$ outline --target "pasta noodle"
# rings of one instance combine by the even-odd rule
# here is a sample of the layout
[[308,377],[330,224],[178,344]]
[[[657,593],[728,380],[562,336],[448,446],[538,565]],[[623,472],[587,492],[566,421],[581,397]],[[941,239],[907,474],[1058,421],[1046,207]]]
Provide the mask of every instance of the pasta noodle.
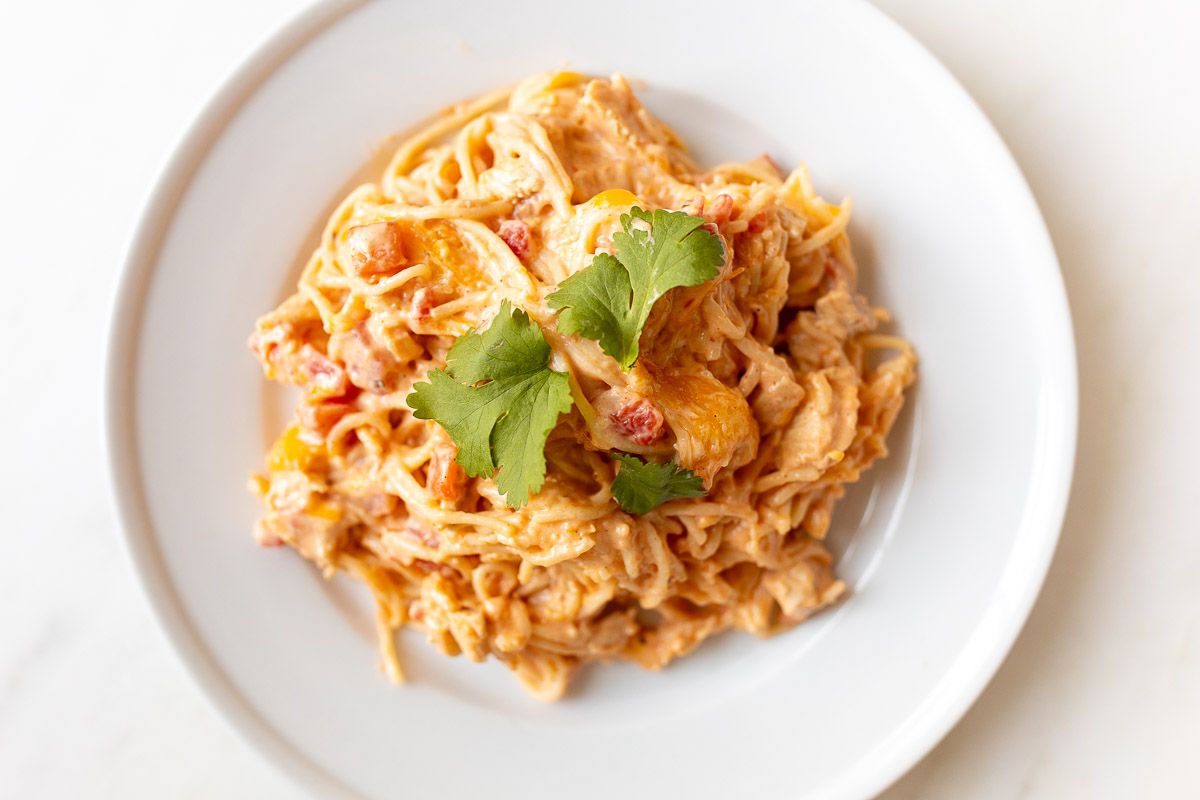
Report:
[[[580,664],[620,657],[655,670],[730,627],[763,635],[793,626],[844,594],[822,542],[843,489],[887,450],[885,440],[915,376],[915,355],[907,341],[875,332],[887,316],[856,291],[856,268],[846,230],[851,206],[830,204],[817,195],[803,167],[786,176],[768,157],[701,170],[672,131],[645,110],[621,76],[604,80],[557,72],[456,107],[401,146],[378,184],[359,187],[334,211],[292,297],[258,321],[251,345],[269,378],[299,386],[305,395],[255,483],[265,508],[256,533],[264,545],[290,545],[329,575],[343,570],[366,584],[377,602],[381,649],[389,676],[402,680],[393,632],[414,625],[447,655],[500,659],[540,699],[557,699]],[[416,419],[405,401],[414,386],[441,365],[456,338],[491,321],[504,299],[527,311],[546,336],[554,368],[569,373],[576,407],[560,417],[546,444],[547,482],[522,509],[510,509],[491,478],[469,478],[455,462],[455,444],[435,421]],[[634,204],[701,215],[722,238],[726,262],[712,281],[672,290],[657,303],[642,334],[640,360],[626,373],[593,340],[559,333],[545,296],[610,246],[622,215]],[[626,513],[613,501],[613,450],[660,460],[673,457],[704,480],[707,496],[673,500],[639,517]]]

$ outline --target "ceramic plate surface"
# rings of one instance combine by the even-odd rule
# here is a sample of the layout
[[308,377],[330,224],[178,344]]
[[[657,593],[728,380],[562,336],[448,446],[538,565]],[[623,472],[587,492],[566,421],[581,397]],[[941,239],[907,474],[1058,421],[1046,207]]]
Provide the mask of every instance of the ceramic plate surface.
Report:
[[[862,2],[739,2],[736,15],[715,3],[470,2],[323,4],[306,13],[265,44],[205,109],[165,170],[136,231],[113,314],[107,402],[114,491],[137,568],[168,634],[197,679],[245,736],[316,794],[371,797],[863,797],[881,790],[926,752],[964,712],[997,668],[1029,611],[1054,549],[1070,480],[1076,421],[1076,382],[1070,321],[1058,267],[1035,202],[1001,141],[972,101],[936,61],[888,19]],[[293,552],[258,549],[250,536],[258,505],[244,485],[279,425],[278,402],[244,345],[255,319],[285,297],[325,218],[381,142],[454,102],[537,72],[565,67],[600,75],[620,71],[647,83],[641,97],[682,135],[702,164],[768,153],[785,164],[804,160],[825,197],[854,197],[852,236],[869,298],[890,309],[921,357],[919,381],[891,439],[893,453],[856,485],[836,512],[832,543],[853,594],[841,605],[772,640],[724,634],[659,674],[620,664],[588,668],[564,701],[548,706],[531,699],[503,666],[444,658],[411,633],[400,638],[409,685],[393,688],[379,671],[366,594],[348,581],[325,582]]]

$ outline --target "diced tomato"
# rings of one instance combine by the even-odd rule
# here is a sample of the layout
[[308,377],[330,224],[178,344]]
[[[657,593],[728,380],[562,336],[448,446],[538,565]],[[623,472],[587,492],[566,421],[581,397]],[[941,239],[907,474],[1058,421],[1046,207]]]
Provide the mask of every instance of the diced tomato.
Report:
[[301,403],[298,412],[299,420],[305,431],[312,432],[323,439],[333,427],[354,408],[353,404],[343,399]]
[[499,226],[498,234],[518,259],[525,261],[532,253],[532,242],[529,227],[523,222],[511,219],[502,221]]
[[400,360],[381,342],[375,337],[364,322],[347,332],[334,334],[331,338],[331,350],[346,364],[346,372],[351,383],[362,390],[382,395],[395,390],[399,378]]
[[347,375],[340,365],[330,359],[311,345],[305,344],[300,350],[302,376],[310,392],[315,395],[333,397],[345,394],[347,387]]
[[352,265],[359,277],[368,278],[394,274],[406,266],[408,262],[404,247],[400,225],[390,220],[351,228],[347,235],[347,241]]
[[422,320],[428,318],[432,310],[437,304],[437,298],[432,289],[423,286],[417,288],[413,293],[411,301],[412,312],[415,317]]
[[438,499],[454,502],[461,497],[465,488],[467,476],[464,470],[456,461],[456,448],[452,446],[435,448],[427,468],[426,488]]
[[767,226],[767,216],[766,212],[759,212],[749,219],[746,230],[750,233],[761,233]]
[[640,398],[625,405],[610,415],[610,419],[621,433],[636,443],[642,445],[650,445],[662,438],[664,434],[664,417],[655,404],[646,398]]

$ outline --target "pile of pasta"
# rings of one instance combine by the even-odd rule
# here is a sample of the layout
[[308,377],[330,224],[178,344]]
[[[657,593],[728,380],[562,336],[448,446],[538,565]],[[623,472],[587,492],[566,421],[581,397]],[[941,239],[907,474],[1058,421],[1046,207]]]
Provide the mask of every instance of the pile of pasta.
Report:
[[[627,659],[655,670],[729,627],[765,636],[797,624],[845,593],[822,543],[844,488],[887,451],[886,439],[915,375],[916,358],[907,341],[876,330],[888,317],[856,291],[856,268],[846,230],[850,207],[821,200],[803,168],[785,174],[769,157],[701,169],[672,131],[647,111],[624,78],[598,79],[558,72],[450,109],[400,146],[379,183],[358,187],[335,210],[293,296],[258,321],[251,343],[269,378],[298,386],[303,394],[292,421],[271,449],[265,473],[254,479],[265,510],[255,532],[262,545],[289,545],[329,575],[342,571],[362,580],[374,595],[386,670],[401,680],[394,633],[413,625],[446,654],[502,661],[540,699],[558,699],[576,668],[592,660]],[[417,419],[405,398],[438,367],[457,338],[492,321],[506,300],[541,326],[555,369],[569,373],[576,406],[559,418],[545,446],[546,482],[521,509],[511,508],[491,477],[469,477],[455,461],[455,444],[436,421]],[[591,339],[557,332],[545,297],[611,245],[622,215],[635,205],[701,216],[721,238],[726,258],[715,280],[670,290],[655,306],[640,339],[641,356],[627,373]],[[676,462],[702,478],[706,496],[672,500],[639,517],[625,512],[613,501],[614,451]]]

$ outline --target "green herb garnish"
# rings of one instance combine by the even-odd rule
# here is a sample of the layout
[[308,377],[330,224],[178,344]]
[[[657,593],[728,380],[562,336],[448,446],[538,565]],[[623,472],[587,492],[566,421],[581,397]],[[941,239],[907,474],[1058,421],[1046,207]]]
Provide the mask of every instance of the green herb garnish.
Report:
[[[547,301],[552,308],[561,309],[556,328],[564,334],[578,333],[594,340],[627,371],[636,361],[639,351],[639,338],[655,302],[670,289],[681,286],[694,286],[716,277],[725,258],[720,237],[702,228],[706,220],[680,212],[657,210],[651,213],[635,206],[620,218],[623,231],[613,235],[616,256],[605,253],[597,254],[590,265],[563,281]],[[636,224],[635,219],[649,224],[648,230]]]
[[460,336],[448,353],[446,369],[430,371],[428,383],[417,383],[406,400],[417,418],[437,420],[458,446],[457,462],[473,477],[495,475],[498,487],[510,505],[517,509],[543,486],[546,470],[544,445],[560,414],[568,412],[573,405],[567,373],[549,369],[550,348],[537,324],[523,311],[504,301],[497,317],[487,329]]
[[702,479],[690,470],[680,467],[673,462],[663,463],[645,462],[635,456],[617,453],[613,458],[621,463],[611,488],[612,495],[622,509],[629,513],[642,515],[668,501],[681,498],[700,497],[706,494]]

